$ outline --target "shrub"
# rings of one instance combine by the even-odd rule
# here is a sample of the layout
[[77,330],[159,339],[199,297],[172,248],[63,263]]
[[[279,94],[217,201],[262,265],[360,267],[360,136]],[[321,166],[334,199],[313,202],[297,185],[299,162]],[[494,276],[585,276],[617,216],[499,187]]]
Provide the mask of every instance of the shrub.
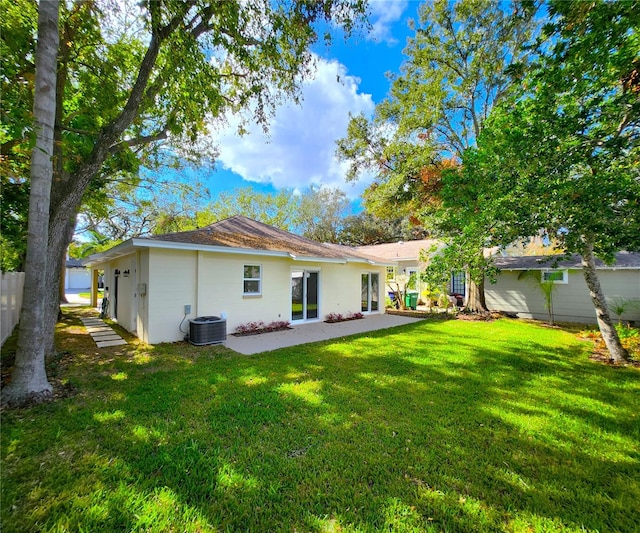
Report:
[[237,327],[234,334],[239,336],[246,335],[252,335],[288,329],[291,327],[289,321],[274,321],[266,325],[263,321],[254,321],[246,324],[243,324]]
[[[632,361],[640,361],[640,330],[625,324],[615,324],[615,329],[617,330],[622,346],[627,350]],[[579,336],[593,340],[596,350],[606,350],[605,343],[599,330],[587,330],[580,332]]]
[[339,313],[331,312],[325,316],[325,322],[329,323],[333,323],[351,320],[360,319],[364,318],[364,314],[360,312],[348,312],[346,316]]

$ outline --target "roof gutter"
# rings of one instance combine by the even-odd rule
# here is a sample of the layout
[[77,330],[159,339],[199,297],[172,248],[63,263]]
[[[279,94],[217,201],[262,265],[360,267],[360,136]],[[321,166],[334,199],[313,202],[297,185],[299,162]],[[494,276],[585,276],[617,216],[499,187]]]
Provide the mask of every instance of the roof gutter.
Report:
[[348,260],[345,258],[327,258],[307,256],[299,256],[290,252],[286,254],[295,261],[318,262],[330,263],[345,264]]

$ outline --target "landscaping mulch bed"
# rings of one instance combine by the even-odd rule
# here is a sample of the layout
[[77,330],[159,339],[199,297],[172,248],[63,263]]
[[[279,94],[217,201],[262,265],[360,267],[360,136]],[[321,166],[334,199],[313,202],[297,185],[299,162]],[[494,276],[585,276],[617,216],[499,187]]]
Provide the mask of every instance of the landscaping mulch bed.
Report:
[[390,309],[386,309],[386,314],[393,315],[404,316],[413,318],[430,319],[436,319],[445,320],[454,319],[457,317],[455,315],[448,313],[433,312],[418,310],[408,310]]

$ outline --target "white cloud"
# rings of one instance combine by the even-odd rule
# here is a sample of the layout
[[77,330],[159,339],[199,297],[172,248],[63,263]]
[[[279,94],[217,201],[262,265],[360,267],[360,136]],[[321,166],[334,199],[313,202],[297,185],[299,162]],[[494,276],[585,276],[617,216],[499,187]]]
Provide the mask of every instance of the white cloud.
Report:
[[346,74],[346,67],[338,62],[317,58],[317,68],[315,77],[305,82],[302,89],[303,99],[300,105],[289,103],[279,107],[270,123],[268,138],[263,132],[261,126],[253,125],[248,128],[249,133],[241,137],[236,133],[239,120],[231,119],[218,138],[220,154],[218,160],[223,167],[236,173],[246,180],[272,184],[277,188],[304,189],[311,185],[334,187],[340,188],[351,197],[357,197],[367,184],[365,179],[354,186],[345,182],[346,166],[335,159],[336,140],[346,135],[349,113],[371,115],[375,106],[370,94],[358,93],[359,79]]
[[371,19],[372,29],[368,37],[375,41],[387,42],[389,44],[396,44],[397,40],[392,35],[391,30],[391,26],[400,19],[408,5],[408,0],[372,0],[369,4],[371,13],[370,17]]

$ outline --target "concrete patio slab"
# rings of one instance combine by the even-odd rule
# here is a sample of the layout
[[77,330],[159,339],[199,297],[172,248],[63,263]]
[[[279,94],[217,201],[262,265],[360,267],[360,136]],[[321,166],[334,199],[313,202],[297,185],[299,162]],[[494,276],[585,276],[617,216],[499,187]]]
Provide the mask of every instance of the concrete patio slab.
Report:
[[393,315],[380,314],[376,315],[368,315],[361,319],[329,324],[324,322],[317,322],[297,325],[287,330],[248,336],[235,336],[228,333],[225,347],[245,355],[250,355],[275,350],[280,348],[293,346],[379,330],[421,321],[423,319]]

